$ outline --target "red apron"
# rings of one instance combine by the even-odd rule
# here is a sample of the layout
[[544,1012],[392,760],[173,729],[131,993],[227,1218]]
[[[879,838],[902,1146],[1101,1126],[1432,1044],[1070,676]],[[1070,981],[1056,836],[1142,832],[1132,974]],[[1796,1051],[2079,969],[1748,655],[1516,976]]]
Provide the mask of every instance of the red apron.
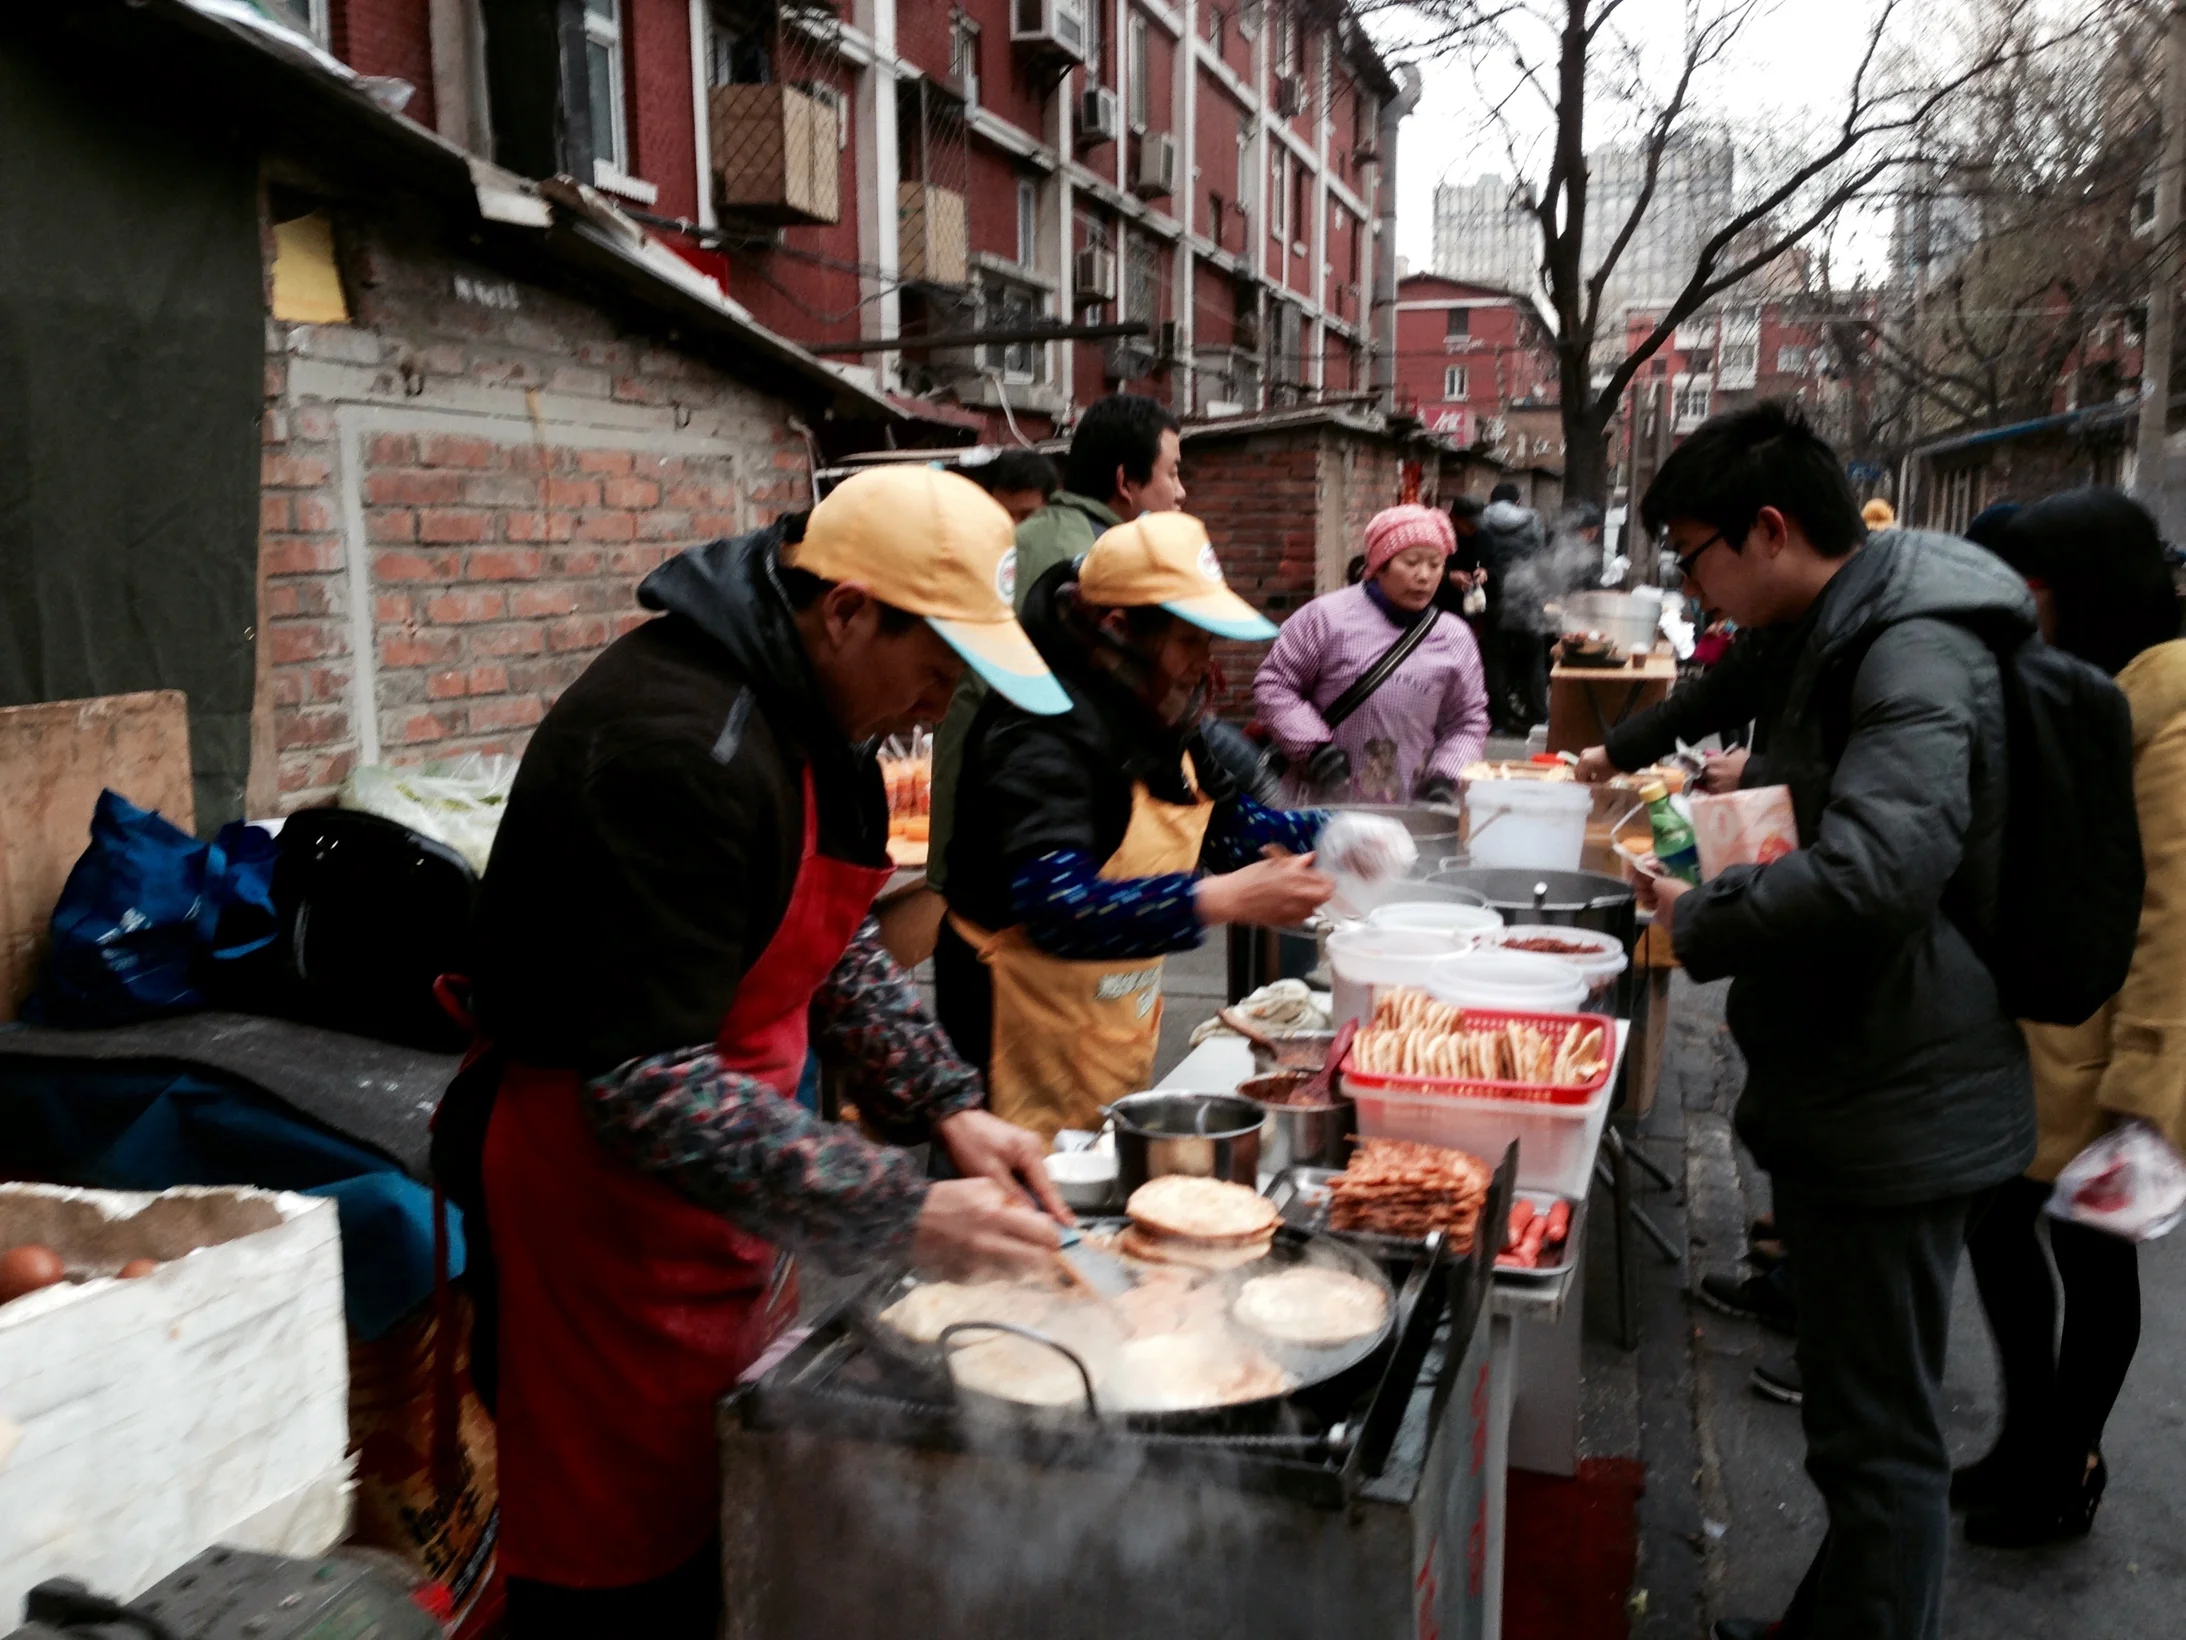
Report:
[[[698,1552],[717,1526],[719,1505],[715,1404],[796,1313],[794,1280],[776,1281],[777,1250],[609,1154],[591,1133],[576,1072],[513,1065],[503,1078],[486,1140],[483,1178],[499,1275],[501,1358],[498,1418],[502,1569],[508,1574],[570,1587],[614,1587],[663,1576]],[[807,1057],[808,1011],[815,990],[837,964],[891,870],[850,865],[818,854],[816,806],[809,769],[804,776],[804,834],[798,874],[782,924],[743,981],[716,1038],[724,1064],[793,1098]]]

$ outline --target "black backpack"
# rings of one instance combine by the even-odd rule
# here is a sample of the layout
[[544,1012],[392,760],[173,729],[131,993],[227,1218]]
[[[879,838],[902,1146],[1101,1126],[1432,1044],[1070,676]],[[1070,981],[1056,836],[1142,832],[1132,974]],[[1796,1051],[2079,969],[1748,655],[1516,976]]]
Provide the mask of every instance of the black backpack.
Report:
[[2037,1023],[2078,1026],[2121,989],[2132,961],[2143,904],[2145,877],[2133,782],[2133,737],[2129,704],[2110,677],[2086,662],[2033,636],[2010,648],[1993,646],[2002,678],[2008,725],[2009,801],[1996,937],[1984,954],[2012,1016]]

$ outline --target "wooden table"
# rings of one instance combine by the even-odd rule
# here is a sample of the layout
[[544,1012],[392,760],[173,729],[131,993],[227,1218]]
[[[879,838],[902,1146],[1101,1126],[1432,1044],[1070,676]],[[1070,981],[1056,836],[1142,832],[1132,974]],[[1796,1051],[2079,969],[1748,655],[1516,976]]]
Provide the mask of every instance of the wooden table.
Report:
[[1555,666],[1550,676],[1550,709],[1547,750],[1579,752],[1603,743],[1609,731],[1636,713],[1664,701],[1677,677],[1676,657],[1665,650],[1636,658],[1620,668]]

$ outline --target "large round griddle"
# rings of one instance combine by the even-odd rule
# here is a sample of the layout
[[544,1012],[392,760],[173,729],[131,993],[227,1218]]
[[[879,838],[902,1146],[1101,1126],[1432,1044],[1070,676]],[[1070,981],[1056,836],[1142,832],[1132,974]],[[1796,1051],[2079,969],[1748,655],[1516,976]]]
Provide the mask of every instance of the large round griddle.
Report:
[[[1096,1415],[1134,1429],[1169,1429],[1204,1426],[1210,1419],[1247,1424],[1296,1396],[1332,1382],[1374,1355],[1389,1337],[1395,1322],[1396,1298],[1387,1274],[1371,1256],[1331,1236],[1278,1224],[1268,1256],[1234,1270],[1203,1275],[1201,1285],[1217,1290],[1225,1315],[1246,1281],[1308,1263],[1336,1269],[1373,1284],[1385,1299],[1380,1328],[1332,1346],[1299,1345],[1269,1338],[1230,1320],[1231,1328],[1292,1377],[1292,1385],[1279,1395],[1187,1408],[1109,1412],[1095,1404]],[[923,1283],[918,1274],[907,1272],[875,1282],[856,1302],[852,1314],[861,1334],[875,1349],[937,1390],[980,1409],[1034,1417],[1085,1418],[1085,1406],[1040,1407],[958,1388],[948,1372],[944,1345],[917,1343],[880,1319],[882,1313]],[[1079,1221],[1088,1234],[1120,1231],[1130,1222],[1120,1217]],[[996,1331],[968,1329],[959,1335],[945,1329],[945,1341],[969,1343]],[[1175,1266],[1149,1266],[1125,1257],[1125,1268],[1141,1273]],[[1037,1328],[1012,1326],[1005,1329],[1021,1337],[1044,1338]]]

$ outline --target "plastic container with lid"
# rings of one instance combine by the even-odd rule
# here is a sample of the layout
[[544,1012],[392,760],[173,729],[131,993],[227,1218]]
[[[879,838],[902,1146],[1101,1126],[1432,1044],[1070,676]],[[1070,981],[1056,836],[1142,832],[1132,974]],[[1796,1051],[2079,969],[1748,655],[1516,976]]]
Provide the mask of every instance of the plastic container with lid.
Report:
[[1608,1080],[1583,1104],[1475,1097],[1366,1085],[1346,1075],[1343,1085],[1353,1099],[1361,1137],[1408,1140],[1465,1151],[1477,1157],[1498,1157],[1514,1139],[1519,1145],[1517,1186],[1528,1189],[1570,1191],[1591,1164],[1592,1148],[1587,1142],[1594,1116],[1613,1094]]
[[1367,923],[1346,928],[1328,936],[1327,948],[1333,980],[1331,1014],[1333,1028],[1339,1031],[1347,1020],[1371,1021],[1378,991],[1404,984],[1426,989],[1437,965],[1463,950],[1472,937],[1428,930],[1382,927]]
[[[1623,940],[1616,934],[1593,929],[1528,923],[1503,928],[1483,937],[1481,946],[1527,955],[1541,955],[1570,966],[1589,987],[1584,1009],[1588,1012],[1615,1012],[1617,981],[1630,964]],[[1566,950],[1528,949],[1528,942],[1539,942],[1574,948]]]
[[1576,1013],[1591,988],[1574,966],[1552,957],[1497,949],[1481,948],[1444,957],[1430,968],[1425,987],[1436,999],[1461,1007],[1540,1014]]
[[1484,906],[1459,902],[1405,899],[1378,907],[1365,919],[1370,927],[1449,934],[1469,947],[1501,931],[1504,923],[1501,914]]
[[1576,870],[1581,864],[1593,801],[1590,789],[1572,782],[1523,779],[1474,780],[1466,787],[1465,800],[1469,820],[1468,847],[1470,865],[1477,867],[1518,867],[1549,870]]

